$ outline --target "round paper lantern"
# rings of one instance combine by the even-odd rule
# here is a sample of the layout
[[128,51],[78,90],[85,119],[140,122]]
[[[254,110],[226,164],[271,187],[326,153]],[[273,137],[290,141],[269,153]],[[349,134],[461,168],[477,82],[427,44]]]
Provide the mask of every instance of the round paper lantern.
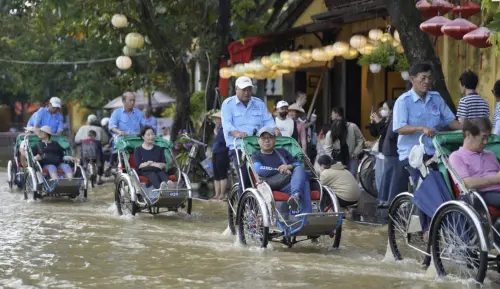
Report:
[[396,29],[394,32],[394,37],[393,35],[394,40],[400,43],[401,42],[399,33]]
[[286,50],[285,50],[280,53],[280,57],[282,61],[289,60],[290,58],[290,56],[291,52]]
[[402,45],[400,45],[396,47],[396,51],[401,54],[402,53],[404,53],[404,47],[403,49]]
[[323,51],[324,50],[326,54],[328,59],[334,59],[332,58],[336,56],[336,55],[335,51],[333,47],[333,45],[330,45],[323,47]]
[[349,42],[351,46],[357,49],[358,49],[366,45],[367,43],[367,39],[365,36],[361,35],[355,35],[353,36],[352,36]]
[[382,30],[378,29],[371,29],[369,32],[368,36],[371,40],[378,41],[382,36],[384,34]]
[[125,39],[125,42],[128,47],[138,49],[143,47],[144,45],[144,38],[141,34],[133,32],[127,35]]
[[312,50],[312,56],[313,60],[318,61],[325,61],[326,58],[327,60],[327,55],[324,49],[320,48],[316,48]]
[[272,53],[270,57],[271,63],[277,65],[281,63],[282,61],[279,53]]
[[296,62],[298,61],[290,61],[290,65],[288,66],[295,68],[299,67],[301,64],[301,62],[300,61]]
[[462,18],[457,18],[445,25],[441,28],[441,31],[448,36],[453,39],[458,40],[462,40],[464,35],[478,28],[477,26],[469,21]]
[[444,15],[451,11],[454,7],[455,6],[446,1],[442,0],[434,0],[430,1],[426,0],[421,0],[417,2],[416,7],[417,9],[424,18],[429,18],[440,15]]
[[368,55],[372,53],[373,51],[374,49],[375,51],[375,46],[369,43],[370,44],[366,44],[365,46],[358,49],[359,53],[363,54],[364,55]]
[[299,66],[302,61],[302,58],[300,52],[294,51],[295,52],[291,52],[290,57],[290,61],[293,63],[299,63]]
[[480,48],[486,48],[491,46],[491,43],[487,42],[491,34],[489,29],[485,27],[481,27],[469,33],[468,33],[463,36],[463,40],[470,44],[471,45]]
[[347,52],[343,55],[344,59],[349,60],[351,60],[357,58],[359,54],[358,51],[359,50],[354,49],[356,48],[350,47]]
[[283,60],[280,65],[280,66],[284,67],[288,67],[291,66],[291,62],[288,58],[287,60]]
[[477,4],[473,2],[464,2],[453,8],[453,10],[452,10],[454,14],[459,15],[459,17],[468,17],[473,15],[481,11],[481,7]]
[[253,71],[260,72],[265,70],[265,66],[261,63],[260,59],[255,59],[250,62],[250,66]]
[[245,73],[246,71],[244,64],[236,64],[234,67],[234,69],[236,73],[236,74],[240,75]]
[[392,41],[392,46],[395,47],[399,46],[400,44],[401,46],[401,43],[395,40]]
[[249,73],[245,73],[242,75],[250,78],[255,78],[255,73],[251,72],[247,72]]
[[380,41],[384,43],[391,42],[392,44],[393,37],[392,39],[392,35],[388,33],[385,33],[381,36]]
[[126,16],[121,14],[114,14],[111,20],[112,25],[117,28],[123,28],[127,26],[128,22]]
[[304,63],[308,63],[312,61],[312,54],[311,50],[307,49],[301,49],[303,50],[299,50],[299,52],[301,56],[301,62]]
[[132,60],[127,56],[119,56],[116,60],[116,65],[119,69],[124,70],[126,70],[130,68],[132,64]]
[[232,72],[231,71],[228,67],[224,67],[219,70],[219,76],[224,79],[228,79],[232,76]]
[[124,46],[122,50],[123,54],[126,56],[134,56],[136,53],[136,49],[128,47],[129,46]]
[[420,28],[421,30],[430,34],[434,36],[442,36],[443,34],[441,28],[452,21],[445,17],[441,16],[436,16],[422,23],[421,22]]
[[261,58],[261,63],[266,67],[270,67],[272,65],[271,60],[269,56],[265,56]]
[[350,47],[346,42],[339,41],[333,44],[333,49],[335,53],[335,55],[343,55],[347,53],[349,51]]

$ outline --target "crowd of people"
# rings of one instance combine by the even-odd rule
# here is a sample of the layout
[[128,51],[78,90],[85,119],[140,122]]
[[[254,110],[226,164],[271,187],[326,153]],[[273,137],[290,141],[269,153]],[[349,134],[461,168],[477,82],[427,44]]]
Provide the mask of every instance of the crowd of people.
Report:
[[[306,115],[304,106],[308,100],[304,93],[298,93],[295,102],[291,104],[284,100],[277,100],[274,113],[269,112],[264,101],[252,95],[253,84],[250,78],[242,76],[235,81],[236,95],[227,98],[223,103],[220,111],[210,116],[215,125],[211,157],[214,169],[215,193],[213,199],[222,200],[227,199],[229,163],[238,168],[237,153],[241,159],[241,138],[252,134],[258,137],[261,151],[253,156],[255,171],[275,189],[290,194],[290,208],[300,210],[308,210],[310,199],[309,176],[301,165],[286,151],[274,149],[276,136],[286,136],[295,139],[302,150],[313,162],[321,184],[332,187],[338,196],[341,206],[349,206],[358,203],[361,193],[356,179],[358,162],[363,152],[365,140],[358,126],[346,120],[343,107],[332,107],[330,122],[318,129],[315,115]],[[396,99],[382,102],[370,117],[369,132],[378,139],[372,149],[376,156],[375,178],[379,207],[387,207],[397,194],[408,190],[408,180],[415,185],[420,177],[419,171],[411,166],[411,150],[422,142],[425,161],[433,157],[434,151],[431,138],[439,131],[466,129],[465,124],[474,124],[484,131],[488,130],[487,124],[483,123],[490,115],[488,103],[477,93],[478,77],[473,71],[465,71],[459,78],[462,95],[456,117],[438,92],[430,90],[432,81],[432,67],[424,62],[411,66],[409,86],[406,92]],[[95,160],[98,166],[99,184],[104,173],[104,164],[106,160],[113,162],[113,144],[119,136],[140,135],[144,140],[144,144],[137,148],[134,155],[139,174],[147,177],[155,188],[162,188],[168,181],[168,175],[163,174],[165,161],[153,142],[157,132],[156,120],[149,109],[142,111],[135,107],[135,93],[127,92],[122,95],[123,107],[113,111],[110,118],[105,118],[99,121],[95,115],[89,115],[86,124],[79,129],[74,138],[75,143],[81,146],[80,160],[84,163],[90,159]],[[25,130],[39,135],[42,144],[32,148],[37,158],[55,179],[58,167],[70,177],[70,171],[64,164],[62,149],[50,141],[50,135],[62,133],[63,117],[60,111],[62,103],[58,97],[51,97],[45,106],[32,115]],[[500,133],[500,81],[497,81],[492,91],[498,102],[493,117],[492,129],[494,133]],[[240,166],[239,193],[251,184],[246,166]],[[163,138],[170,139],[168,129],[162,128]],[[21,156],[25,158],[26,148],[24,143],[21,147]],[[471,138],[479,134],[472,130]],[[483,119],[482,123],[477,123],[474,119]]]

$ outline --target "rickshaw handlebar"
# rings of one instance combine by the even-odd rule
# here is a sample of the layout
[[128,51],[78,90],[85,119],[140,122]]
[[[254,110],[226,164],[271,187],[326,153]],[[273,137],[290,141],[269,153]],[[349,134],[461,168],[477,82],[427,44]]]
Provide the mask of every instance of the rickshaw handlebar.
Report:
[[184,138],[194,143],[203,147],[207,147],[208,145],[202,142],[196,140],[190,137],[185,134],[184,135],[183,133],[182,138]]

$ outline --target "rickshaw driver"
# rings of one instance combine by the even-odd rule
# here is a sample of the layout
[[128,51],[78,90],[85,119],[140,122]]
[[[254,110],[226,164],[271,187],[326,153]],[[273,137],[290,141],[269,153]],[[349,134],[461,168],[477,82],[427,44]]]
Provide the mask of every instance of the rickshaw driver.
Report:
[[[235,138],[242,138],[248,135],[252,135],[261,128],[265,126],[272,127],[279,136],[279,131],[276,127],[274,120],[272,116],[267,109],[266,105],[261,99],[252,96],[253,83],[249,77],[242,76],[237,79],[235,83],[236,91],[236,95],[227,98],[222,104],[221,111],[222,125],[226,144],[229,149],[229,156],[236,170],[238,171],[238,166],[236,152],[241,156],[241,151],[234,147],[233,142]],[[242,195],[242,181],[248,188],[250,182],[246,166],[241,167],[242,177],[238,172],[239,186],[239,195]],[[242,140],[238,140],[236,145],[239,146]]]
[[252,157],[254,164],[254,168],[257,174],[269,180],[272,177],[278,177],[276,181],[282,183],[275,185],[278,187],[271,187],[272,190],[276,190],[292,195],[287,201],[291,211],[303,213],[311,213],[312,211],[309,178],[302,165],[287,151],[283,149],[273,149],[276,143],[275,130],[271,127],[264,127],[258,131],[258,141],[261,151],[255,153]]
[[118,136],[134,135],[138,135],[142,126],[144,126],[144,114],[139,109],[135,108],[135,101],[136,97],[135,93],[131,92],[125,92],[122,96],[123,107],[115,110],[111,115],[108,126],[109,130],[114,134],[115,141]]

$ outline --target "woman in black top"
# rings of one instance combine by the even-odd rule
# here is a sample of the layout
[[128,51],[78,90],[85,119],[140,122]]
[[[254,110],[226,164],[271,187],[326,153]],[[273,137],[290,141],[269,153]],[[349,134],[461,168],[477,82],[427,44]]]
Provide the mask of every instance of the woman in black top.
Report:
[[142,145],[136,148],[134,152],[134,161],[136,165],[138,175],[147,177],[152,185],[157,189],[166,189],[169,176],[165,170],[166,164],[164,149],[158,146],[154,145],[155,134],[153,128],[150,126],[146,126],[141,129],[140,135],[144,141]]

